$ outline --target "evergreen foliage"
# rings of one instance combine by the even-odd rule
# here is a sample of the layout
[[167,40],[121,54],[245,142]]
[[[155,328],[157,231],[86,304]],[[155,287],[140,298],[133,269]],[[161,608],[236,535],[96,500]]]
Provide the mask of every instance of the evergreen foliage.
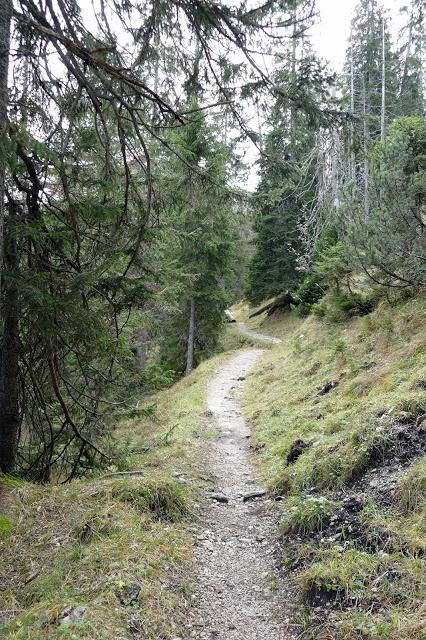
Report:
[[[228,195],[227,148],[238,135],[247,136],[246,113],[256,95],[271,95],[275,87],[267,69],[261,69],[252,54],[260,42],[265,51],[280,45],[294,22],[294,3],[278,0],[249,7],[196,0],[133,3],[116,0],[93,7],[97,21],[87,20],[88,5],[70,0],[38,5],[30,0],[0,1],[0,269],[2,297],[0,331],[0,470],[9,472],[15,469],[40,480],[58,479],[64,481],[101,464],[114,464],[114,446],[110,436],[115,417],[131,405],[133,398],[170,379],[170,372],[183,373],[183,355],[186,350],[188,368],[216,349],[227,298],[224,288],[232,279],[229,266],[234,237],[233,213],[240,207]],[[218,132],[210,128],[219,108],[225,146],[218,144]],[[304,19],[313,14],[313,0],[302,0],[297,7]],[[188,349],[188,305],[192,308],[194,348]],[[9,61],[14,82],[8,94],[7,85]],[[13,57],[8,47],[12,28],[14,33]],[[319,105],[310,104],[312,112],[320,111]],[[187,97],[202,96],[198,103]]]
[[327,74],[319,61],[309,52],[297,61],[296,57],[290,67],[283,65],[276,73],[276,84],[282,89],[288,83],[294,88],[295,104],[282,90],[274,104],[268,119],[269,130],[265,137],[262,157],[260,163],[261,178],[254,200],[254,211],[255,252],[250,264],[246,295],[254,304],[288,289],[294,289],[302,278],[298,265],[298,257],[301,251],[301,245],[299,225],[306,209],[312,206],[315,194],[316,168],[311,152],[315,142],[315,131],[321,123],[308,109],[301,109],[301,105],[309,105],[314,99],[321,100],[327,96],[327,90],[332,78]]
[[176,309],[167,324],[165,339],[162,346],[162,361],[178,374],[184,373],[187,359],[191,301],[194,306],[194,341],[193,366],[216,351],[229,299],[225,287],[225,278],[229,275],[235,236],[231,194],[225,189],[227,178],[227,165],[229,153],[225,146],[218,142],[217,128],[207,123],[205,118],[201,117],[174,135],[173,144],[180,157],[188,160],[192,167],[198,167],[199,172],[195,173],[174,159],[169,159],[167,176],[162,183],[165,200],[161,205],[167,209],[167,231],[164,258],[179,285],[177,289]]

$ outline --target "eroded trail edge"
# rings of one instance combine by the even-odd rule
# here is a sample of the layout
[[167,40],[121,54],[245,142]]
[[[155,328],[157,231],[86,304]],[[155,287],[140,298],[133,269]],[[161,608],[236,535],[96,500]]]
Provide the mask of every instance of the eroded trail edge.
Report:
[[[216,433],[207,444],[206,467],[217,483],[214,490],[220,495],[210,498],[203,515],[203,529],[198,538],[196,553],[198,568],[195,598],[188,631],[189,638],[227,640],[283,640],[288,637],[286,621],[282,616],[285,606],[285,590],[278,588],[278,578],[274,560],[277,542],[277,516],[273,503],[265,496],[255,498],[251,495],[262,490],[254,484],[249,457],[250,432],[239,407],[238,400],[243,388],[245,376],[264,351],[252,349],[238,353],[217,371],[209,384],[207,392],[207,406],[215,424]],[[228,498],[228,503],[216,501],[223,498]]]

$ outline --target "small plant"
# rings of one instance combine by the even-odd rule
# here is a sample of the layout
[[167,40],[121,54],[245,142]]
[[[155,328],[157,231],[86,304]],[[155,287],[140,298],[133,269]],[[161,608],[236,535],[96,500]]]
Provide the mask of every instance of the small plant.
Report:
[[345,341],[342,339],[337,339],[334,344],[333,347],[333,352],[336,354],[340,354],[344,353],[347,347]]
[[292,497],[287,500],[285,507],[285,514],[281,521],[281,529],[284,534],[293,533],[298,533],[305,534],[323,530],[328,525],[333,514],[339,508],[339,503],[334,502],[324,497],[310,497],[302,498]]
[[426,458],[423,458],[420,462],[412,467],[404,477],[397,491],[397,498],[400,505],[405,513],[421,511],[426,510]]
[[311,273],[305,277],[303,281],[295,292],[295,298],[299,300],[300,304],[297,308],[297,314],[302,317],[309,315],[313,306],[322,298],[327,288],[325,281],[323,276],[317,273]]
[[370,315],[365,315],[363,319],[363,323],[366,333],[370,334],[374,331],[375,327],[375,323],[373,317]]
[[323,318],[326,316],[328,307],[326,303],[322,300],[312,305],[311,309],[311,313],[317,318]]
[[377,327],[389,334],[393,333],[395,328],[394,322],[392,318],[389,314],[385,314],[385,315],[378,316],[376,321]]
[[295,354],[300,354],[302,351],[302,343],[300,338],[298,337],[297,337],[292,340],[292,344],[293,350]]

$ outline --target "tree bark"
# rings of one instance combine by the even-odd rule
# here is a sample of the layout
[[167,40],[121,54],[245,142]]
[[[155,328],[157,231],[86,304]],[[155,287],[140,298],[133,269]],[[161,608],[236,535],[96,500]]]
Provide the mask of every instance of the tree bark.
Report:
[[382,17],[382,81],[381,104],[381,141],[383,141],[385,137],[385,124],[386,102],[386,61],[385,38],[385,20],[383,15]]
[[[11,473],[15,466],[20,422],[19,399],[19,378],[18,359],[19,343],[18,320],[19,316],[17,283],[13,280],[4,284],[4,315],[3,332],[0,357],[0,470],[4,473]],[[10,273],[17,269],[17,251],[15,239],[5,237],[4,246],[4,265]]]
[[364,182],[363,205],[365,218],[369,216],[369,160],[368,156],[369,148],[369,128],[367,118],[369,114],[369,110],[367,106],[367,93],[365,79],[364,77],[362,82],[363,90],[363,138],[364,174],[363,178]]
[[399,85],[397,97],[399,99],[403,96],[408,73],[408,63],[411,53],[412,37],[414,17],[414,11],[412,6],[412,8],[410,16],[408,37],[407,44],[405,52],[403,68]]
[[[292,13],[293,23],[292,43],[291,50],[291,66],[292,84],[295,80],[296,72],[297,48],[297,8],[295,8]],[[296,110],[294,102],[291,102],[290,113],[290,132],[291,144],[294,145],[296,130]]]
[[143,372],[146,368],[147,353],[146,352],[146,344],[142,342],[133,348],[133,352],[135,356],[136,360],[136,369],[138,373]]
[[189,375],[193,369],[194,338],[195,324],[195,307],[194,298],[191,298],[190,303],[190,311],[188,331],[187,361],[185,375]]
[[[354,76],[354,68],[353,45],[353,34],[351,29],[350,42],[350,82],[351,104],[351,113],[353,117],[355,113],[355,99]],[[352,119],[350,127],[350,179],[355,182],[356,178],[356,165],[354,147],[354,122]]]
[[[19,345],[18,322],[18,294],[16,282],[12,280],[8,282],[4,277],[5,270],[12,274],[17,268],[17,252],[16,241],[12,238],[5,238],[5,164],[0,160],[0,289],[2,293],[1,320],[0,371],[0,470],[5,473],[13,471],[15,465],[20,418],[19,411],[19,388],[18,353]],[[12,0],[0,0],[0,135],[4,134],[7,123],[8,91],[8,75],[12,6]]]
[[279,311],[290,309],[291,305],[297,306],[301,303],[295,298],[294,298],[290,291],[286,291],[276,297],[269,303],[260,307],[255,310],[249,315],[249,319],[259,316],[263,313],[267,313],[268,316],[273,314],[275,311]]
[[[8,73],[9,61],[11,20],[12,10],[12,0],[0,0],[0,137],[4,132],[6,127],[7,121],[8,91]],[[1,278],[3,258],[4,232],[4,209],[5,187],[5,168],[4,163],[0,157],[0,286],[1,284]]]

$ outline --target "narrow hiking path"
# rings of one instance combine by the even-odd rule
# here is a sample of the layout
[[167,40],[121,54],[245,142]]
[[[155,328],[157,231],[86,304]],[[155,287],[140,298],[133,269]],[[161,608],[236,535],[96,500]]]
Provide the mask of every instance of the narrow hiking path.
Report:
[[258,340],[275,344],[283,343],[281,339],[273,336],[270,336],[259,333],[247,327],[245,323],[241,322],[238,322],[238,328],[240,333],[247,336]]
[[209,415],[214,418],[216,433],[206,444],[206,468],[215,480],[215,494],[211,495],[203,514],[202,531],[198,537],[196,556],[198,568],[194,605],[188,625],[188,637],[203,640],[280,640],[291,637],[282,613],[285,609],[285,589],[278,587],[279,577],[275,567],[275,553],[277,546],[277,514],[274,505],[254,483],[250,461],[250,432],[239,407],[238,400],[243,388],[245,377],[264,351],[257,349],[239,351],[216,372],[207,388],[207,404]]

